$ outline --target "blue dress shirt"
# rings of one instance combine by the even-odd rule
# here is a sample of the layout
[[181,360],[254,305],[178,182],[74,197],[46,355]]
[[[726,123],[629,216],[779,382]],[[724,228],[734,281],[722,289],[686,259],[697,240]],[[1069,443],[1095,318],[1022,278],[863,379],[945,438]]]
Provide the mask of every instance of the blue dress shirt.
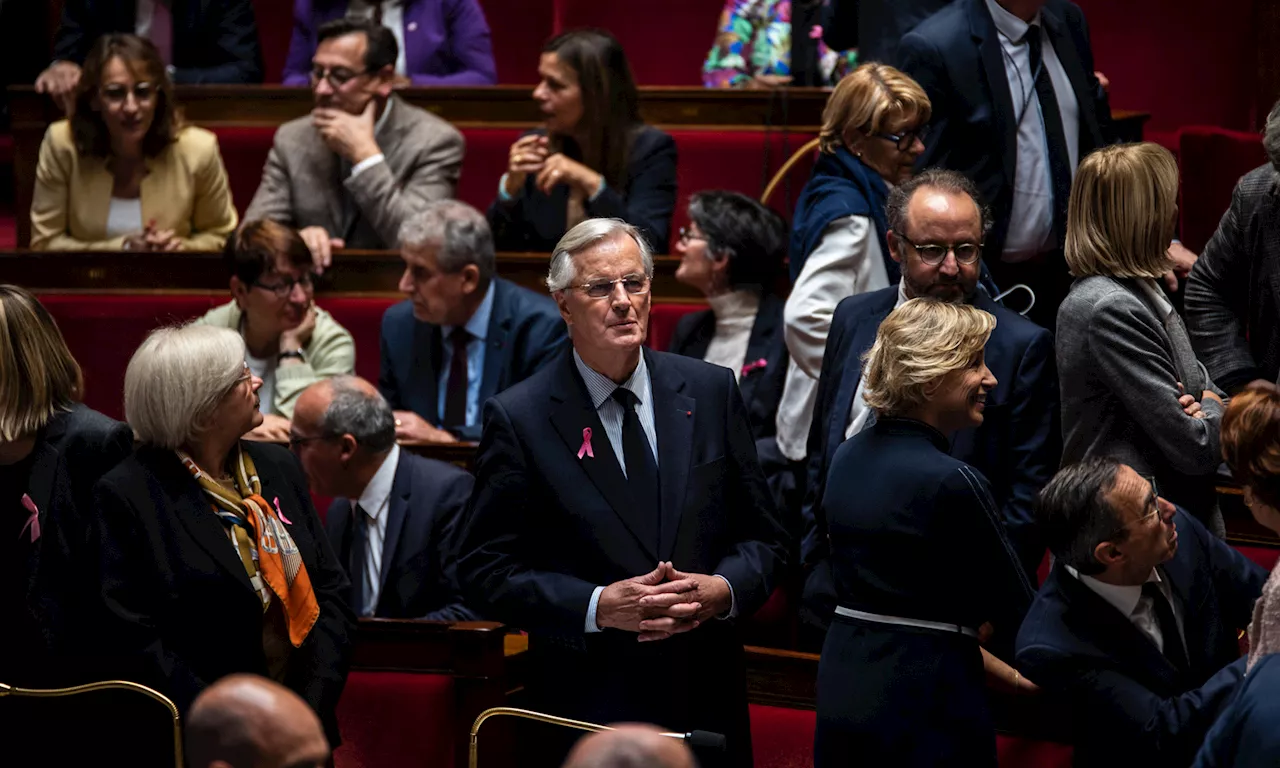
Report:
[[[463,328],[472,336],[467,345],[467,371],[466,426],[478,424],[481,404],[479,398],[485,363],[487,334],[494,301],[495,285],[491,280],[484,298]],[[437,411],[442,420],[445,413],[448,379],[453,354],[452,335],[459,326],[442,326],[442,357],[439,375]]]

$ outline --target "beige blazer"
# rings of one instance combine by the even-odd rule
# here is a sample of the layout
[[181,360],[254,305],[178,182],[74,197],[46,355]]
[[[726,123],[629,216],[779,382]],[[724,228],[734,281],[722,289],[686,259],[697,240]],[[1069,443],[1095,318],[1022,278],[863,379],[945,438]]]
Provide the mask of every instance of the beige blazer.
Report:
[[[219,251],[238,222],[216,137],[207,130],[188,125],[164,152],[148,161],[140,192],[143,223],[155,220],[158,229],[173,229],[187,251]],[[31,214],[32,250],[121,250],[124,237],[107,238],[106,229],[114,180],[105,159],[81,155],[74,146],[69,121],[61,120],[49,126],[40,149]]]

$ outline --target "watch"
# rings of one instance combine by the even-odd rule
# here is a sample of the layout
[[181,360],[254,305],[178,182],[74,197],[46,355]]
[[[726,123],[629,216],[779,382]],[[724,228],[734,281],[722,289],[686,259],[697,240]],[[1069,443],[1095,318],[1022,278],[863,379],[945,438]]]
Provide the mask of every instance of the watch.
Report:
[[277,361],[282,362],[287,359],[297,359],[306,362],[306,358],[302,349],[283,351],[278,354]]

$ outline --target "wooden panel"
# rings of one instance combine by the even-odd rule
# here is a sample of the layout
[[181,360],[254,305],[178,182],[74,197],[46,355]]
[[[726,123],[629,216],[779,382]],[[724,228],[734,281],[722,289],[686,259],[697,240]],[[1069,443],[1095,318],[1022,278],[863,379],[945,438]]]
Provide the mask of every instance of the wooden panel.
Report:
[[816,680],[819,655],[815,654],[752,646],[746,646],[744,650],[746,657],[748,698],[751,703],[798,709],[816,709]]

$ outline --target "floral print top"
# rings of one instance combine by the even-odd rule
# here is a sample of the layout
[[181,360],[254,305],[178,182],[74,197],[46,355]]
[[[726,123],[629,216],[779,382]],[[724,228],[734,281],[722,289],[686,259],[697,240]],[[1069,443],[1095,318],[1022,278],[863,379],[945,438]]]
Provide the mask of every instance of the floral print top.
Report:
[[[791,14],[792,0],[726,0],[719,24],[715,43],[703,66],[703,84],[710,88],[745,88],[756,75],[776,75],[789,76],[791,72]],[[838,52],[830,50],[821,40],[822,28],[815,26],[803,32],[818,39],[819,66],[825,85],[833,85],[857,66],[857,50]]]

